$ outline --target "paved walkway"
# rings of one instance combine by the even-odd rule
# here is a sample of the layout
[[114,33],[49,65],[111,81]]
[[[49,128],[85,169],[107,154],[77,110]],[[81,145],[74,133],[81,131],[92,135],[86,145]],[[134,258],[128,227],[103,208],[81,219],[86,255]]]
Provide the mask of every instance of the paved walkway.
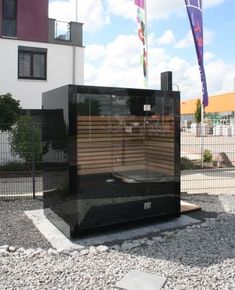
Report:
[[235,169],[203,169],[201,170],[187,170],[181,171],[181,191],[186,191],[189,193],[197,193],[220,194],[235,194]]
[[[197,193],[220,194],[235,194],[235,168],[233,169],[214,169],[192,170],[187,170],[181,171],[181,191],[185,191],[189,193]],[[33,189],[32,182],[32,178],[28,177],[21,177],[17,178],[0,178],[0,197],[15,197],[19,196],[24,197],[28,197],[32,196]],[[42,177],[36,177],[36,196],[42,196],[43,187],[42,184]]]

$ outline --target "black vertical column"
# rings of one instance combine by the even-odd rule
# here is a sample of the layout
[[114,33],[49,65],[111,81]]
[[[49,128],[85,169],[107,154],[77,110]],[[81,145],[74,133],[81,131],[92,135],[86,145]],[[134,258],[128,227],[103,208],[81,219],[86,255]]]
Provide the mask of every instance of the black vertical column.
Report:
[[172,72],[170,71],[166,71],[168,72],[162,72],[161,75],[161,90],[166,91],[172,91]]

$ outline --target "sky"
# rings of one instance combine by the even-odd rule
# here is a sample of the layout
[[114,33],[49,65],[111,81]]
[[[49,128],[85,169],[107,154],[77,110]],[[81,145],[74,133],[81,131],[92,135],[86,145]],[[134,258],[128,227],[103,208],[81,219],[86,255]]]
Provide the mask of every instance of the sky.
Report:
[[[78,21],[84,23],[83,30],[85,52],[84,85],[92,85],[143,88],[143,78],[142,69],[140,64],[141,44],[137,35],[136,12],[136,7],[133,0],[77,0],[78,14]],[[160,89],[160,73],[166,71],[173,71],[173,90],[181,90],[181,99],[188,99],[201,97],[201,88],[200,77],[196,54],[184,0],[147,0],[148,57],[149,67],[149,89]],[[235,87],[235,39],[234,35],[235,27],[235,0],[203,0],[204,49],[204,59],[209,95],[215,95],[234,91]],[[65,21],[76,21],[76,0],[49,0],[49,17]]]

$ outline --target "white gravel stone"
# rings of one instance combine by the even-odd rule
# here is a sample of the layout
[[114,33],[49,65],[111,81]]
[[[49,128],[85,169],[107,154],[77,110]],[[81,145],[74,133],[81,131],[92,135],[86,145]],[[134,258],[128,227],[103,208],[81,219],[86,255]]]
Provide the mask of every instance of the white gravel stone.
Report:
[[89,254],[89,249],[83,249],[85,250],[81,250],[80,253],[81,256],[84,256]]
[[160,236],[156,236],[158,237],[153,237],[152,239],[157,242],[162,242],[165,240]]
[[139,246],[139,244],[134,242],[133,240],[133,242],[129,241],[127,242],[126,240],[123,244],[122,242],[121,249],[124,251],[130,250],[132,249]]
[[149,240],[145,243],[149,246],[151,246],[156,242],[153,240]]
[[47,254],[54,255],[58,255],[59,254],[58,251],[52,248],[49,248],[47,252],[49,253]]
[[4,254],[0,255],[0,290],[21,289],[33,289],[37,290],[46,289],[54,290],[61,289],[98,290],[117,290],[114,285],[120,280],[131,270],[137,270],[166,277],[168,278],[162,290],[172,289],[177,290],[208,290],[212,289],[221,290],[235,290],[235,212],[222,211],[221,200],[225,200],[226,196],[208,200],[202,195],[190,198],[199,199],[207,213],[218,213],[217,217],[210,215],[202,224],[172,231],[165,232],[158,235],[124,242],[109,247],[105,245],[85,248],[80,251],[75,250],[54,253],[55,250],[49,247],[45,250],[38,248],[38,240],[35,247],[29,249],[23,244],[16,247],[23,246],[14,252],[9,251],[9,246],[4,248]]
[[1,247],[0,245],[0,250],[4,250],[7,251],[9,247],[9,245],[2,245]]
[[6,254],[7,253],[7,249],[3,248],[1,249],[0,250],[0,255]]
[[104,245],[100,245],[95,248],[100,252],[105,252],[109,250],[109,247]]
[[16,251],[16,247],[10,246],[9,245],[8,251],[11,252],[15,252]]
[[89,255],[93,255],[97,254],[97,250],[96,247],[92,246],[90,246],[89,249]]
[[118,245],[112,245],[111,248],[112,249],[116,251],[119,251],[121,247]]

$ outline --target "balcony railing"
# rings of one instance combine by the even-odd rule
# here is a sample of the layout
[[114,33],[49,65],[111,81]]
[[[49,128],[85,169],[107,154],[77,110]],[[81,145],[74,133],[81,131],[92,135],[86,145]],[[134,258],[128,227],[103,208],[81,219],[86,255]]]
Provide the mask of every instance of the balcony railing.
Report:
[[63,40],[68,41],[72,40],[71,39],[71,30],[70,23],[62,21],[55,21],[55,39]]

